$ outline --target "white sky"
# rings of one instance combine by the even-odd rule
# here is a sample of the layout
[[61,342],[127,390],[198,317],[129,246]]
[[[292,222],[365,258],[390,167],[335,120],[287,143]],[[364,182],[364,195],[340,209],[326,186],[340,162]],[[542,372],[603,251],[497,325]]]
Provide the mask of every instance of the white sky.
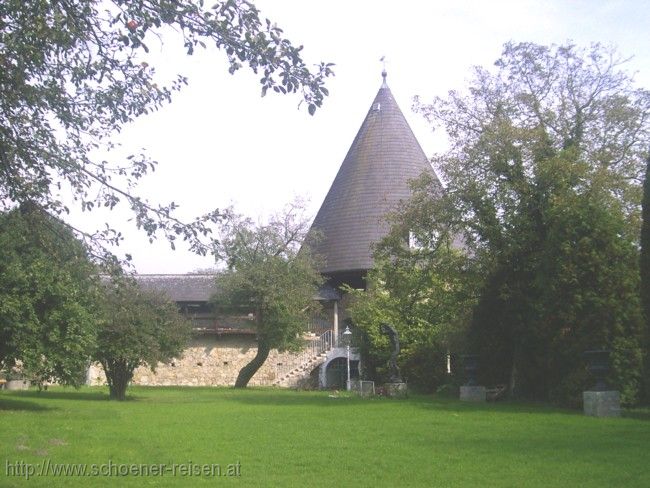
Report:
[[[327,85],[330,95],[314,117],[309,116],[304,106],[298,111],[299,97],[270,94],[260,99],[259,76],[243,69],[229,76],[224,54],[214,50],[185,57],[182,47],[170,39],[163,45],[150,45],[152,52],[149,61],[162,76],[187,75],[190,83],[167,107],[128,126],[119,137],[126,154],[143,147],[160,163],[156,172],[140,184],[138,192],[153,201],[180,203],[182,216],[188,218],[218,208],[234,205],[236,211],[255,218],[278,211],[297,196],[309,199],[309,214],[316,214],[381,83],[381,55],[387,58],[388,84],[428,157],[444,146],[444,139],[434,133],[422,118],[411,111],[411,98],[417,94],[425,101],[466,86],[473,65],[492,66],[506,41],[530,41],[544,44],[573,42],[585,46],[594,41],[617,46],[621,55],[634,56],[628,65],[639,86],[650,88],[650,3],[645,0],[455,0],[390,1],[378,0],[330,0],[322,3],[309,0],[256,0],[262,14],[278,24],[293,43],[305,45],[303,53],[309,62],[334,62],[336,75]],[[212,258],[194,256],[180,244],[174,252],[163,239],[151,244],[118,210],[108,217],[127,237],[116,253],[131,252],[138,273],[181,273],[212,266]],[[76,221],[89,230],[103,220],[104,214],[91,214]]]

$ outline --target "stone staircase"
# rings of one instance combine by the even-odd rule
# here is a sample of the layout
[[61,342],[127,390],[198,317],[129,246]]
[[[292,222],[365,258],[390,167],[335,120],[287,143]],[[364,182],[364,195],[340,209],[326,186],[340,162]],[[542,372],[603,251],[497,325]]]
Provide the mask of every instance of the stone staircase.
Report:
[[294,388],[299,387],[308,382],[312,371],[326,360],[327,353],[323,353],[309,359],[304,363],[285,374],[272,383],[275,386]]
[[312,371],[326,360],[327,354],[333,347],[333,340],[332,331],[329,330],[319,336],[313,337],[307,339],[308,344],[305,350],[301,352],[296,361],[284,368],[280,368],[276,379],[271,385],[285,387],[299,387],[308,382]]

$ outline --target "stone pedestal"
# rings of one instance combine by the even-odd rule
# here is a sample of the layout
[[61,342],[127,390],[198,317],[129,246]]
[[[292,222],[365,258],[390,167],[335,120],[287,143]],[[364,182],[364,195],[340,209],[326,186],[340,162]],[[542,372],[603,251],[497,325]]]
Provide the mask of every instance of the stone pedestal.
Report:
[[359,392],[360,396],[365,397],[374,396],[375,394],[375,389],[374,382],[372,381],[361,381],[360,383],[360,387]]
[[401,398],[405,398],[407,395],[407,384],[402,382],[398,383],[388,383],[384,384],[384,391],[386,396],[390,397]]
[[486,388],[483,386],[460,386],[460,401],[485,402],[486,400]]
[[620,417],[620,395],[618,391],[611,390],[609,391],[583,391],[583,406],[585,415],[599,417]]

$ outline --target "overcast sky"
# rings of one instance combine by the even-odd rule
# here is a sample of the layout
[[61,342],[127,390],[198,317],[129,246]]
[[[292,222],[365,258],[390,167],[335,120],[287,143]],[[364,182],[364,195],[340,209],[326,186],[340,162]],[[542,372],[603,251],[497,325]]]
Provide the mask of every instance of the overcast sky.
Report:
[[[261,99],[258,77],[243,69],[229,76],[224,55],[214,49],[188,58],[171,38],[153,47],[149,60],[163,78],[179,73],[188,76],[190,84],[167,107],[128,126],[119,137],[126,153],[144,147],[159,164],[157,171],[139,186],[139,192],[153,201],[180,203],[182,216],[188,218],[213,209],[233,205],[238,212],[257,218],[279,210],[297,196],[309,199],[309,214],[315,216],[381,83],[381,57],[386,55],[389,86],[427,155],[443,149],[445,139],[433,133],[425,121],[411,110],[412,97],[418,95],[425,101],[466,86],[474,65],[492,66],[506,41],[530,41],[544,44],[565,43],[568,39],[585,46],[593,42],[616,46],[623,56],[633,56],[627,67],[641,87],[650,88],[650,6],[646,0],[592,0],[434,1],[330,0],[324,3],[307,0],[256,0],[261,13],[279,25],[292,42],[305,45],[304,56],[311,62],[334,62],[336,75],[327,85],[330,92],[323,107],[311,118],[296,96],[268,95]],[[138,273],[181,273],[212,266],[212,259],[195,256],[179,245],[174,252],[164,240],[152,244],[129,223],[124,223],[126,213],[114,212],[110,219],[124,232],[127,240],[115,251],[132,253]],[[96,225],[104,215],[94,215],[91,220],[78,218],[86,228]]]

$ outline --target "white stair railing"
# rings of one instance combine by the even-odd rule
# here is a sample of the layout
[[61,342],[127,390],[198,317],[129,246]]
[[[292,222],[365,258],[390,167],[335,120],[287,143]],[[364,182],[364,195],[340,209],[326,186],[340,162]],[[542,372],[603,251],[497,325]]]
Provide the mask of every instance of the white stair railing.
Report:
[[312,363],[322,354],[326,354],[333,346],[333,340],[334,338],[332,330],[328,330],[319,336],[307,339],[308,344],[301,354],[302,362],[298,363],[292,361],[288,364],[277,365],[276,379],[274,383],[278,383],[285,379],[291,372],[298,371]]
[[333,346],[333,330],[327,330],[322,334],[315,339],[310,341],[309,349],[313,356],[317,356],[324,352],[329,351]]

